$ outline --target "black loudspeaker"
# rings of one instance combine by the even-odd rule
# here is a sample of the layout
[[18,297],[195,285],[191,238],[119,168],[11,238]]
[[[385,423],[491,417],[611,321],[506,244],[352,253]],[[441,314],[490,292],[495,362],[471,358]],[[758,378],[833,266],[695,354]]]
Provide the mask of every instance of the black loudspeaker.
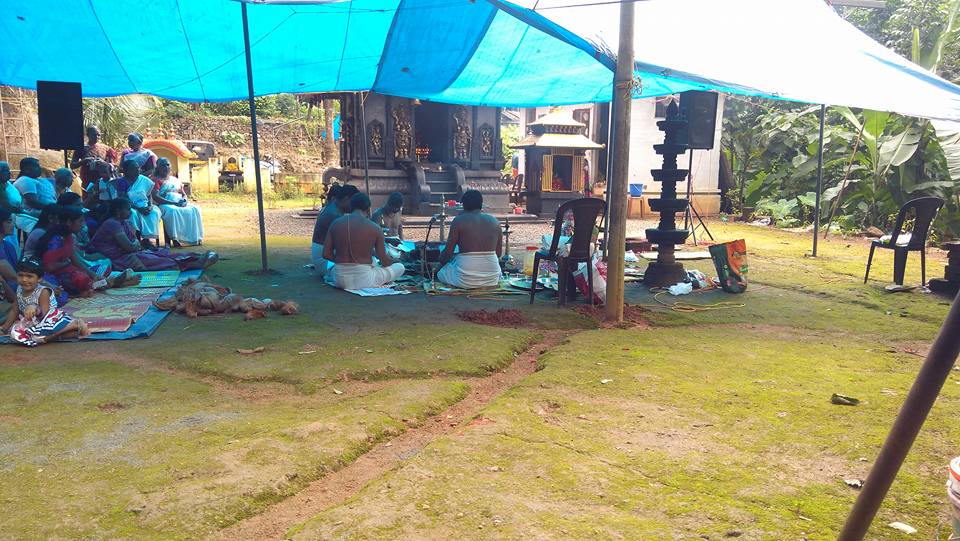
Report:
[[37,86],[38,120],[39,127],[40,147],[45,149],[62,150],[74,150],[82,148],[84,143],[84,133],[81,83],[38,81]]
[[718,99],[718,94],[714,92],[698,91],[687,91],[680,94],[680,113],[688,121],[686,142],[689,149],[712,149],[714,145]]

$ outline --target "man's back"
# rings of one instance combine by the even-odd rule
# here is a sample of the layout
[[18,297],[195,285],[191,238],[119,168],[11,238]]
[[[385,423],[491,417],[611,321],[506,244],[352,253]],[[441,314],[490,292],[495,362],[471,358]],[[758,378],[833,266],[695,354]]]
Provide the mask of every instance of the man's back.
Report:
[[469,212],[456,216],[451,225],[451,241],[457,243],[461,253],[482,252],[496,252],[500,246],[501,232],[499,221],[491,215],[479,212]]
[[353,263],[368,264],[372,263],[372,255],[377,245],[378,241],[383,235],[381,229],[367,218],[354,214],[348,214],[334,220],[329,229],[329,237],[332,243],[335,263]]
[[327,204],[318,215],[314,228],[312,242],[316,244],[323,244],[327,231],[334,220],[340,217],[341,213],[335,204]]

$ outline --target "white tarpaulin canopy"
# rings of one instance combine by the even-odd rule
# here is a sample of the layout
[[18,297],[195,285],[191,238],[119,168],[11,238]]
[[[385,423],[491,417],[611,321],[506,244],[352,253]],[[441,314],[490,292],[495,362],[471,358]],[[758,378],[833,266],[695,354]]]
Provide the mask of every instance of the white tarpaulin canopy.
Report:
[[[648,0],[636,3],[635,44],[636,72],[643,82],[642,96],[665,95],[692,89],[710,90],[817,104],[841,105],[935,119],[960,120],[960,87],[937,77],[878,43],[847,22],[822,0]],[[539,0],[536,10],[567,29],[615,51],[619,6],[615,4],[584,7],[566,7],[572,0]],[[531,8],[536,0],[524,0],[524,5]]]

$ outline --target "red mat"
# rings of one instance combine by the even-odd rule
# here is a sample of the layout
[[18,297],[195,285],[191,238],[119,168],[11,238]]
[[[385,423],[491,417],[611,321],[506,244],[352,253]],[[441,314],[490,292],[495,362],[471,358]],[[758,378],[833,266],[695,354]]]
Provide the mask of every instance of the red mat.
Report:
[[146,289],[132,288],[126,291],[122,290],[111,290],[111,294],[96,293],[92,297],[71,299],[64,307],[64,311],[73,317],[84,319],[93,333],[108,332],[123,332],[129,329],[132,324],[146,313],[162,291],[158,289]]

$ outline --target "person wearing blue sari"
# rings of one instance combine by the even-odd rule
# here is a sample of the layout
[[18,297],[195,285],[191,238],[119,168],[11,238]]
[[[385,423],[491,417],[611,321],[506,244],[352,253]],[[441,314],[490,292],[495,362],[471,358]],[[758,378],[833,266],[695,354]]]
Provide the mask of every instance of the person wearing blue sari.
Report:
[[12,215],[8,210],[0,208],[0,296],[10,302],[14,302],[17,285],[17,274],[16,270],[19,258],[17,249],[13,242],[9,238],[12,234],[14,227]]

